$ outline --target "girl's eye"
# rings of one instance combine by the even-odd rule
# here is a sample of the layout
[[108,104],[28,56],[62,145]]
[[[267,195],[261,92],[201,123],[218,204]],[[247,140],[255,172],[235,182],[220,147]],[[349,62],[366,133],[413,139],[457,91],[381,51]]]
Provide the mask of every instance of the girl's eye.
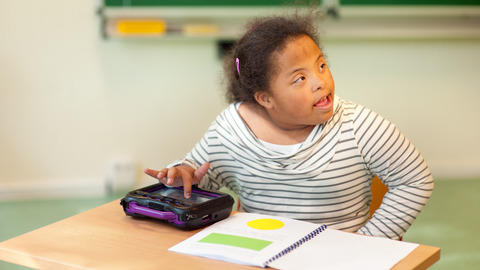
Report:
[[327,66],[325,65],[327,64],[323,63],[319,66],[319,70],[321,71]]
[[307,78],[304,76],[301,76],[297,77],[294,81],[294,83],[298,83],[303,81]]

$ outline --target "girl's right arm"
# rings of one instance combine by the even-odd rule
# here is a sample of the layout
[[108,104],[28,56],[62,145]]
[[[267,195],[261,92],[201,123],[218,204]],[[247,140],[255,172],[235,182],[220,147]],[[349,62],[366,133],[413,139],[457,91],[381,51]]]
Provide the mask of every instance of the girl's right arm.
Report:
[[[190,195],[191,191],[191,186],[200,183],[209,170],[210,166],[210,155],[212,151],[219,151],[214,149],[212,150],[211,145],[219,145],[217,129],[217,120],[212,122],[209,128],[203,137],[185,157],[183,161],[179,160],[169,165],[168,167],[158,171],[150,169],[145,169],[144,172],[148,175],[157,179],[162,183],[171,186],[184,186],[185,196],[187,199]],[[201,184],[207,184],[207,189],[216,189],[211,186],[218,187],[222,185],[216,176],[207,175],[208,181]],[[217,118],[222,119],[221,115]],[[191,166],[188,165],[190,162]]]

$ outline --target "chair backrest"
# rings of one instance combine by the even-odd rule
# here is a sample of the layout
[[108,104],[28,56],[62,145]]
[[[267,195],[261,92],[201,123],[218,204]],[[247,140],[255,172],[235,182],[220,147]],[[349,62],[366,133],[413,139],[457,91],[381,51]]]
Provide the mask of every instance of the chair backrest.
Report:
[[372,218],[373,214],[378,208],[382,202],[384,196],[388,190],[388,187],[384,184],[381,181],[376,175],[372,181],[371,189],[372,197],[372,201],[370,207],[370,218]]

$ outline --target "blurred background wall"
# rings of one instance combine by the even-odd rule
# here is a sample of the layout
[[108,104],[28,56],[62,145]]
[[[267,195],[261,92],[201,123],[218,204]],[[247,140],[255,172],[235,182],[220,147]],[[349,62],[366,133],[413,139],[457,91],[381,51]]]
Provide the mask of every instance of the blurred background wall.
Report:
[[[113,167],[126,178],[133,179],[136,187],[155,182],[142,175],[144,167],[162,168],[175,159],[181,158],[198,141],[219,112],[226,106],[221,81],[221,62],[214,39],[171,40],[153,39],[103,39],[100,34],[100,20],[96,14],[97,2],[68,0],[32,1],[23,0],[7,1],[0,0],[0,199],[21,196],[49,196],[97,194],[104,192]],[[427,161],[436,179],[478,178],[480,174],[480,78],[480,38],[447,39],[333,39],[324,40],[323,46],[336,82],[336,94],[369,107],[395,123],[419,149]]]

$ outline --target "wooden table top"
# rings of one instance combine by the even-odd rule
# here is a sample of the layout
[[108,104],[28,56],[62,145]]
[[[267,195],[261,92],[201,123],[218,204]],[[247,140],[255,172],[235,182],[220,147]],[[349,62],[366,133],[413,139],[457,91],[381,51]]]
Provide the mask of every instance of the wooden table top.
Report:
[[[195,234],[199,230],[189,231],[183,231],[164,223],[143,219],[136,219],[125,215],[120,204],[120,199],[101,206],[0,243],[0,260],[37,269],[162,269],[167,265],[169,270],[182,269],[258,269],[258,267],[248,266],[183,254],[168,251],[169,248]],[[440,259],[440,248],[421,245],[396,265],[393,269],[426,269]]]

